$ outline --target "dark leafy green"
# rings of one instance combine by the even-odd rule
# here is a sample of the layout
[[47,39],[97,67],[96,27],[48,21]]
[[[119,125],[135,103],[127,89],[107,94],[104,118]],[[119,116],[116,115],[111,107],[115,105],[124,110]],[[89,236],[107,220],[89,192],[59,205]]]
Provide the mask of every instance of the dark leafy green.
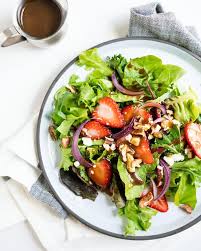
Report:
[[183,146],[184,148],[183,142],[181,140],[181,136],[180,127],[175,125],[173,127],[168,134],[163,134],[163,138],[161,139],[157,139],[155,140],[155,144],[152,145],[152,149],[153,148],[163,147],[166,150],[171,153],[181,153],[183,150]]
[[93,201],[95,200],[98,194],[97,190],[94,186],[85,184],[85,183],[81,181],[81,180],[70,168],[68,172],[67,172],[62,169],[60,169],[60,178],[63,183],[74,193],[79,196],[80,196],[84,199],[89,199]]

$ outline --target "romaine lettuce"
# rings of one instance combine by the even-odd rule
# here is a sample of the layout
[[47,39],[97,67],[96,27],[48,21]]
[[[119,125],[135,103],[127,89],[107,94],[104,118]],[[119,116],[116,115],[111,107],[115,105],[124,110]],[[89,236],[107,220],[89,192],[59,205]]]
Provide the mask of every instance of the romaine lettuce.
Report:
[[158,212],[148,207],[144,208],[140,208],[139,205],[139,203],[137,199],[135,199],[133,200],[127,201],[126,206],[123,208],[119,209],[119,215],[125,217],[127,221],[127,225],[125,227],[125,234],[128,235],[133,235],[138,230],[146,230],[150,227],[151,223],[150,221],[153,215],[154,217],[157,213]]

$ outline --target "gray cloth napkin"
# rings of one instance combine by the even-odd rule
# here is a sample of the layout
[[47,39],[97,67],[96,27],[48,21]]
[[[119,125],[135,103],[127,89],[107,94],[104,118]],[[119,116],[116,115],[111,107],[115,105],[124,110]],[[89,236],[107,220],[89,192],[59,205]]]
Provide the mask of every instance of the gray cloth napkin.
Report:
[[132,8],[131,11],[129,28],[128,37],[142,36],[156,38],[171,42],[181,46],[191,51],[197,55],[201,57],[201,40],[199,39],[194,27],[186,27],[181,24],[177,19],[174,13],[170,12],[164,12],[164,11],[160,3],[155,2],[149,4],[137,7]]
[[[185,27],[178,21],[173,13],[169,12],[168,13],[164,12],[162,6],[158,3],[151,3],[146,5],[133,8],[131,11],[129,30],[128,36],[133,37],[140,36],[158,38],[167,41],[171,42],[184,47],[190,50],[197,55],[201,56],[201,42],[196,33],[193,27]],[[49,186],[43,175],[41,175],[36,183],[32,187],[30,191],[31,195],[42,202],[46,203],[58,213],[61,217],[66,218],[68,214],[54,197],[50,187]]]

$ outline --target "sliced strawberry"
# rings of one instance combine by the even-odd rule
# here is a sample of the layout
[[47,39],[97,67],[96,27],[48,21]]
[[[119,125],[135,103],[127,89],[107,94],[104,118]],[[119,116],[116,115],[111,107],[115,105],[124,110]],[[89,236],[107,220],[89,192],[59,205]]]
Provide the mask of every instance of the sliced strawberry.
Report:
[[101,124],[109,126],[115,128],[121,128],[125,125],[124,120],[123,115],[122,115],[118,105],[114,100],[109,97],[105,97],[99,100],[99,104],[93,112],[93,118],[101,123]]
[[167,200],[165,196],[166,195],[162,196],[159,200],[153,201],[150,202],[149,207],[150,207],[157,210],[158,211],[163,212],[167,212],[168,210],[168,205]]
[[186,124],[184,128],[184,132],[185,138],[187,141],[187,142],[192,149],[196,156],[197,155],[200,159],[201,157],[201,124],[194,123],[190,122],[191,123]]
[[145,109],[140,108],[136,108],[132,105],[129,105],[127,106],[122,109],[122,113],[124,117],[125,122],[128,124],[134,116],[139,116],[143,118],[143,123],[148,123],[148,121],[151,116]]
[[86,136],[91,138],[92,139],[100,139],[105,137],[111,135],[111,131],[106,127],[101,124],[97,121],[89,121],[85,126],[83,129],[84,135],[86,135]]
[[143,119],[143,123],[148,123],[149,122],[149,118],[151,117],[150,113],[146,111],[146,110],[141,108],[137,108],[135,111],[134,115],[137,116],[144,118]]
[[149,143],[146,137],[142,137],[139,146],[137,146],[133,149],[135,149],[135,157],[141,159],[142,159],[142,161],[146,164],[152,164],[154,163],[154,159],[149,146]]
[[127,105],[129,106],[125,106],[122,110],[122,113],[125,121],[127,125],[130,121],[131,121],[134,115],[135,109],[133,105]]
[[103,159],[97,163],[92,167],[88,169],[88,174],[92,181],[99,186],[103,188],[106,188],[109,184],[111,180],[112,174],[112,170],[111,165],[109,161],[105,159]]

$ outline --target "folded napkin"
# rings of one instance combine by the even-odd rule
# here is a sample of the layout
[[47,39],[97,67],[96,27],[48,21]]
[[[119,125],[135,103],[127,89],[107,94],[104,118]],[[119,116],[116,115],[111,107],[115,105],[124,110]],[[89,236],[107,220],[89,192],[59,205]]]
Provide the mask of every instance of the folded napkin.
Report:
[[[28,220],[44,247],[49,250],[54,250],[53,247],[62,247],[67,240],[81,237],[100,236],[102,235],[84,226],[71,217],[65,210],[54,197],[49,186],[42,173],[38,165],[38,161],[36,153],[35,140],[36,125],[38,115],[35,115],[16,136],[11,138],[6,144],[1,147],[0,152],[1,159],[0,172],[0,176],[12,178],[6,182],[9,192],[12,195],[23,215]],[[161,5],[157,3],[150,4],[134,8],[131,11],[129,31],[128,36],[144,36],[158,38],[178,44],[201,56],[201,43],[193,28],[186,28],[178,21],[173,13],[165,13]]]
[[[0,148],[0,176],[5,177],[9,177],[12,179],[7,179],[6,184],[7,188],[18,207],[18,209],[12,210],[12,217],[10,211],[4,211],[4,217],[7,212],[7,218],[9,217],[11,221],[14,215],[17,220],[13,219],[13,223],[17,223],[17,221],[26,219],[36,234],[42,245],[48,250],[59,250],[64,247],[67,241],[77,239],[84,237],[103,236],[80,223],[72,217],[68,217],[66,212],[56,200],[51,193],[49,187],[44,179],[38,166],[38,161],[36,156],[35,135],[38,116],[37,114],[27,123],[17,135],[13,137],[4,145]],[[5,226],[4,222],[1,223]]]
[[149,4],[137,7],[132,8],[131,11],[129,29],[128,36],[131,37],[140,36],[151,37],[160,39],[174,43],[188,49],[199,56],[201,56],[201,41],[197,34],[193,26],[186,27],[177,19],[174,13],[170,12],[164,12],[162,5],[159,3],[155,2]]

